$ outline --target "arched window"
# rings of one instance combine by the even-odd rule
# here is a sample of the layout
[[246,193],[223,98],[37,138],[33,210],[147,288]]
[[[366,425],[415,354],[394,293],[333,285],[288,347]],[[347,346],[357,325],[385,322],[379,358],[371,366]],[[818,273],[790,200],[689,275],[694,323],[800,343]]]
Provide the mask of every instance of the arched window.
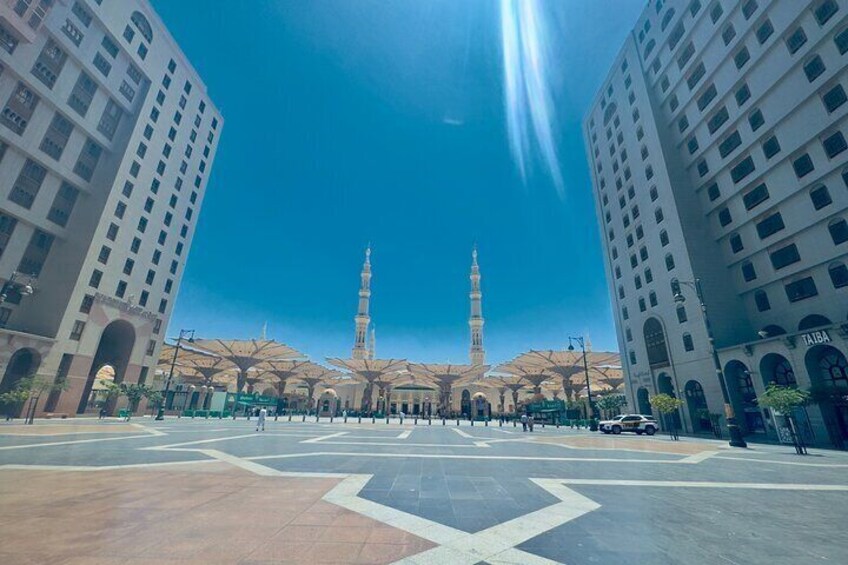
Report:
[[829,274],[834,288],[839,288],[848,286],[848,268],[843,262],[836,262],[829,265]]
[[824,316],[817,314],[810,314],[802,319],[799,323],[798,330],[801,331],[824,326],[828,326],[832,324],[831,320]]
[[661,24],[661,31],[665,31],[665,30],[673,18],[675,14],[674,8],[670,8],[663,18]]
[[675,265],[673,257],[673,255],[669,253],[665,256],[665,260],[666,266],[669,271],[673,269],[674,269]]
[[647,319],[643,327],[643,334],[648,356],[648,362],[652,367],[667,366],[669,363],[669,358],[665,334],[661,324],[657,319],[652,317]]
[[837,245],[848,241],[848,223],[844,218],[840,218],[831,221],[828,225],[828,229],[835,245]]
[[651,39],[648,43],[645,49],[644,54],[644,59],[647,59],[651,52],[655,46],[656,43],[654,39]]
[[136,26],[143,36],[148,42],[152,42],[152,29],[147,19],[144,15],[137,11],[132,13],[131,19],[132,23]]

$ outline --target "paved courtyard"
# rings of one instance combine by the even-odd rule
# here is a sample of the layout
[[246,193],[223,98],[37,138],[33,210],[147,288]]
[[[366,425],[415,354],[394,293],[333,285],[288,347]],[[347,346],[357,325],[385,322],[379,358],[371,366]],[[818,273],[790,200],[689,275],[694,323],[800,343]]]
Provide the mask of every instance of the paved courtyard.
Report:
[[754,446],[748,450],[733,450],[716,441],[618,436],[539,426],[530,435],[519,428],[419,421],[391,422],[269,421],[265,432],[256,432],[253,421],[136,418],[132,423],[84,420],[0,426],[0,563],[100,564],[267,563],[416,563],[455,564],[630,563],[775,563],[848,562],[848,542],[844,535],[848,487],[848,453],[817,451],[800,458],[787,446]]

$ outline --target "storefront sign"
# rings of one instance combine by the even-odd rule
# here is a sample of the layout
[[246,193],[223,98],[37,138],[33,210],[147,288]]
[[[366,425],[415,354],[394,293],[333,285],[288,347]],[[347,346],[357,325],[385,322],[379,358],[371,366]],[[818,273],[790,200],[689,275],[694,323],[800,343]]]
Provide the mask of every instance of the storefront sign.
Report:
[[106,304],[128,314],[141,317],[150,320],[155,320],[156,316],[154,313],[150,312],[139,306],[126,301],[119,300],[119,299],[98,293],[95,293],[95,302]]
[[807,347],[813,347],[811,346],[832,342],[829,334],[824,330],[806,333],[801,336],[804,342]]

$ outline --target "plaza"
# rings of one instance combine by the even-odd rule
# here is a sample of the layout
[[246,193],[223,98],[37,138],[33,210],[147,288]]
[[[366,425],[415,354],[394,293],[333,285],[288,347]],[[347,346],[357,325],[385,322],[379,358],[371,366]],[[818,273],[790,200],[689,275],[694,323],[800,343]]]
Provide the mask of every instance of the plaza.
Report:
[[531,435],[519,427],[406,419],[389,423],[268,420],[265,432],[255,432],[254,421],[138,418],[135,423],[82,420],[0,428],[0,536],[4,541],[0,556],[5,563],[107,564],[176,563],[639,563],[748,562],[797,563],[825,560],[840,562],[848,549],[841,528],[844,504],[848,502],[847,457],[844,452],[810,451],[814,457],[798,458],[785,446],[761,446],[740,452],[710,440],[669,441],[666,437],[607,436],[563,427],[538,426]]

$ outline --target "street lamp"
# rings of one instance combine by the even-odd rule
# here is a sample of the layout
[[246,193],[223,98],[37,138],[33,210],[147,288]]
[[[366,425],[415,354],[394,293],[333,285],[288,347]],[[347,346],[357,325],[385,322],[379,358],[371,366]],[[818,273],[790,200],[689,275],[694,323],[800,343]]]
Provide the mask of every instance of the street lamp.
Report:
[[583,355],[583,361],[586,385],[587,393],[587,399],[592,419],[590,423],[590,431],[597,431],[597,425],[596,421],[598,417],[595,406],[592,400],[587,360],[584,337],[572,337],[568,336],[569,342],[568,350],[573,352],[575,350],[573,342],[577,342],[581,347]]
[[705,303],[700,279],[696,278],[692,281],[680,281],[676,277],[671,281],[674,303],[683,304],[686,299],[681,290],[682,285],[695,290],[705,325],[708,341],[716,375],[719,381],[723,398],[725,412],[730,440],[729,445],[735,447],[748,447],[736,422],[735,414],[729,398],[729,394],[725,378],[715,346],[715,342]]
[[155,420],[159,421],[164,420],[165,404],[167,401],[167,395],[169,391],[177,358],[183,338],[187,337],[187,342],[192,343],[194,339],[195,330],[191,330],[181,329],[178,336],[165,388],[163,392],[163,397]]
[[8,280],[6,280],[0,289],[0,304],[6,302],[11,291],[15,291],[24,296],[31,296],[34,292],[34,285],[33,285],[35,277],[30,274],[25,282],[19,282],[17,278],[21,275],[17,271],[12,273]]

